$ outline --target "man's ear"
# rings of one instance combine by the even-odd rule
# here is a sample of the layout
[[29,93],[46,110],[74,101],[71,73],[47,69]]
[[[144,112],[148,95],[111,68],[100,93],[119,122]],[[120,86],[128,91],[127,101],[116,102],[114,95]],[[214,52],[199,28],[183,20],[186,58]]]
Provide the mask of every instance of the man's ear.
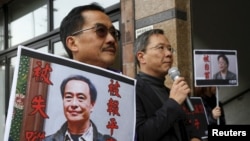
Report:
[[91,106],[90,112],[92,113],[94,109],[95,103],[96,102],[91,102],[92,108]]
[[141,52],[138,52],[136,56],[137,56],[137,58],[139,61],[139,63],[144,63],[145,61],[144,56],[144,52],[140,51]]
[[75,37],[73,36],[68,36],[66,39],[66,44],[69,49],[73,52],[78,51],[78,47],[76,43],[77,42]]

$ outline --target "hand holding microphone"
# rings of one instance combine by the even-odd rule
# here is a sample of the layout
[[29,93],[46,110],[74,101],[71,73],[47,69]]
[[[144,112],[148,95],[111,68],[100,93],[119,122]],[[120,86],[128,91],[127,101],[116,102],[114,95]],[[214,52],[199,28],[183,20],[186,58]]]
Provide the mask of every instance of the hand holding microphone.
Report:
[[[175,81],[180,77],[180,73],[178,69],[179,68],[173,67],[169,69],[168,72],[168,73],[172,80],[176,82],[177,84],[175,85],[179,85],[175,90],[174,86],[175,87],[174,85],[173,88],[172,87],[171,92],[172,90],[178,92],[177,94],[180,93],[184,93],[186,88],[188,88],[189,89],[186,83],[183,83],[183,80]],[[186,103],[186,104],[191,112],[195,111],[194,110],[193,106],[188,96],[187,96],[185,101]],[[183,95],[179,95],[177,96],[181,96]]]

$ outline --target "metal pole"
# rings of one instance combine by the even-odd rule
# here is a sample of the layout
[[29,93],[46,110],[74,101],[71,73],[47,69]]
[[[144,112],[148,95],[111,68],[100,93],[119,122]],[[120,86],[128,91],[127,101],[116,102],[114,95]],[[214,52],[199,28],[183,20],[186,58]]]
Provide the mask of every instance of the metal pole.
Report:
[[[220,88],[216,87],[216,105],[219,106],[219,89]],[[217,120],[217,125],[220,125],[220,116]]]

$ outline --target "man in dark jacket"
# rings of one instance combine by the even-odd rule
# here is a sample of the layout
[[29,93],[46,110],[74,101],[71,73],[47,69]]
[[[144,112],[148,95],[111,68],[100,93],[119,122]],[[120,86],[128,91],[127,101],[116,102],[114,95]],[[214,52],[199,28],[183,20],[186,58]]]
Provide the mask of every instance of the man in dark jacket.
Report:
[[170,44],[168,40],[164,35],[163,30],[159,29],[152,29],[154,30],[147,31],[138,37],[135,43],[135,54],[136,60],[140,69],[139,73],[136,77],[137,81],[136,86],[136,133],[138,141],[200,141],[200,137],[196,134],[195,129],[188,121],[185,113],[182,108],[182,104],[188,96],[190,89],[183,77],[177,78],[173,83],[171,90],[164,85],[165,77],[168,71],[171,67],[173,62],[173,49]]
[[[72,141],[68,132],[67,131],[67,122],[65,122],[59,130],[54,134],[47,137],[46,137],[45,141]],[[93,130],[93,141],[107,141],[105,140],[112,138],[108,135],[102,135],[102,134],[98,132],[97,128],[93,122],[91,121],[92,126]],[[79,141],[84,141],[86,140],[82,137],[81,136]]]

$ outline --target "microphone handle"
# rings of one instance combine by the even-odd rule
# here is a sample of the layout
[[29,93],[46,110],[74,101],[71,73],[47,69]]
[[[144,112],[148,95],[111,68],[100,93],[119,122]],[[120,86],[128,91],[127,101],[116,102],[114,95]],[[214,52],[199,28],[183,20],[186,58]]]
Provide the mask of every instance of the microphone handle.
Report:
[[188,96],[185,101],[187,107],[189,108],[190,112],[193,112],[194,110],[193,104],[191,102]]

